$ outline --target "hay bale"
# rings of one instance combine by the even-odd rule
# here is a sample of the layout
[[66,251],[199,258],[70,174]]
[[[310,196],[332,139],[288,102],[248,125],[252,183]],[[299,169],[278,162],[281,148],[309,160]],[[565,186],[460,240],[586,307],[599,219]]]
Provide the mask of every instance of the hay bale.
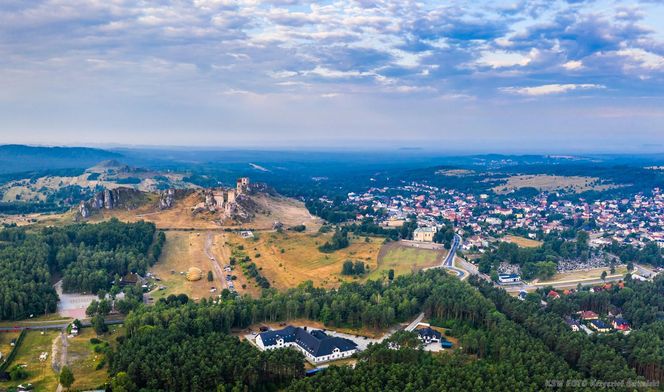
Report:
[[197,281],[201,279],[202,279],[202,270],[196,267],[190,267],[187,272],[186,275],[186,279],[190,281]]

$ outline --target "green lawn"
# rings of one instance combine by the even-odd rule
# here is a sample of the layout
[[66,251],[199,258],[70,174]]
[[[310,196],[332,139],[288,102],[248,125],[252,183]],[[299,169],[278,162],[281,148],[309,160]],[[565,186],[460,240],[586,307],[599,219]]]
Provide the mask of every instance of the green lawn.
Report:
[[380,252],[378,260],[378,268],[372,271],[369,275],[369,279],[375,279],[387,274],[390,269],[394,269],[396,275],[411,273],[422,269],[440,264],[447,251],[417,248],[403,245],[395,242],[396,243],[389,243],[384,245]]
[[[23,380],[17,381],[0,382],[0,391],[21,384],[32,383],[35,387],[34,391],[54,391],[58,384],[56,375],[51,366],[52,344],[53,340],[60,335],[60,331],[48,331],[43,334],[37,331],[32,331],[27,333],[10,368],[17,364],[26,365],[25,368],[28,373],[28,378]],[[48,352],[48,358],[43,362],[39,362],[39,357],[42,352]],[[5,350],[3,346],[3,355]]]

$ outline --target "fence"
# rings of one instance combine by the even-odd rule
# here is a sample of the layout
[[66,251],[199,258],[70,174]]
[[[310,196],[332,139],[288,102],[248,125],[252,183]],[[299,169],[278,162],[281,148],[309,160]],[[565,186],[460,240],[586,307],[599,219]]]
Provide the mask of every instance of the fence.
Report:
[[0,366],[0,374],[4,373],[9,366],[12,362],[17,354],[19,348],[27,332],[24,328],[18,337],[12,350],[5,359],[3,363]]

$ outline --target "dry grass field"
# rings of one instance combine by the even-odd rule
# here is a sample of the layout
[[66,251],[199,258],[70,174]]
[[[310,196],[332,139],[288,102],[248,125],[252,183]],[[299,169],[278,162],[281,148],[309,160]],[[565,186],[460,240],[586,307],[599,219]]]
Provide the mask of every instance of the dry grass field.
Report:
[[378,258],[378,267],[369,274],[369,278],[373,279],[377,279],[387,275],[390,269],[394,269],[396,276],[416,272],[424,268],[439,265],[447,254],[447,250],[437,250],[418,248],[402,244],[398,242],[392,242],[384,245],[381,249]]
[[181,200],[177,200],[172,208],[164,210],[159,210],[157,206],[158,196],[155,194],[148,194],[149,202],[140,208],[128,211],[119,209],[113,210],[103,210],[93,216],[90,220],[92,222],[97,222],[109,219],[115,217],[126,222],[134,222],[142,220],[155,223],[158,228],[167,229],[167,228],[178,229],[194,229],[198,230],[211,229],[217,229],[221,227],[215,216],[211,214],[200,214],[193,216],[191,208],[197,204],[200,200],[198,194],[192,194],[186,197]]
[[[162,280],[156,284],[167,287],[165,290],[155,290],[150,295],[154,300],[172,294],[185,294],[194,299],[206,298],[213,295],[209,290],[213,286],[220,290],[219,281],[211,282],[206,281],[207,271],[213,271],[212,262],[206,255],[204,250],[207,233],[198,231],[167,231],[165,245],[159,260],[150,271]],[[198,267],[203,273],[203,279],[193,282],[188,281],[182,272],[186,272],[190,267]]]
[[[38,331],[32,331],[27,333],[10,368],[16,364],[25,365],[25,369],[28,373],[28,378],[20,381],[12,381],[0,382],[0,390],[4,390],[22,383],[32,383],[35,391],[55,391],[58,384],[57,375],[53,370],[51,366],[52,346],[53,340],[60,335],[60,331],[47,331],[43,334]],[[39,357],[42,352],[48,352],[48,358],[43,362],[39,361]],[[2,348],[3,354],[8,352],[3,344]]]
[[572,176],[542,175],[518,175],[509,177],[506,182],[493,188],[493,191],[499,194],[505,194],[518,189],[529,187],[535,188],[541,191],[566,190],[578,193],[590,190],[595,190],[600,191],[617,187],[617,185],[603,184],[599,184],[599,179],[594,177]]
[[40,227],[72,223],[74,215],[70,212],[62,214],[49,214],[39,213],[27,214],[5,215],[0,215],[0,224],[15,224],[18,226],[34,225],[36,227]]
[[538,247],[542,245],[542,241],[533,240],[528,238],[517,236],[508,235],[503,238],[504,242],[514,243],[520,247],[527,248],[533,248]]
[[[90,342],[90,338],[98,337],[92,328],[82,328],[79,335],[68,340],[68,363],[75,377],[75,381],[71,388],[75,390],[94,390],[108,380],[108,364],[107,359],[104,354],[96,353],[94,349],[95,345]],[[115,325],[110,327],[110,331],[99,338],[102,342],[107,342],[111,345],[116,344],[116,337],[125,332],[121,327]],[[97,369],[100,363],[102,363],[101,367]]]
[[274,222],[278,221],[282,223],[287,227],[297,226],[302,224],[306,226],[308,232],[317,232],[323,222],[320,219],[312,216],[306,208],[303,202],[290,198],[269,196],[264,194],[252,196],[252,199],[264,210],[268,212],[265,214],[257,214],[253,222],[245,225],[259,230],[264,229],[272,229]]
[[[371,272],[377,268],[377,256],[383,240],[373,237],[369,242],[365,242],[364,237],[358,238],[351,238],[351,246],[329,254],[320,252],[317,248],[332,237],[332,233],[316,234],[285,232],[281,233],[273,232],[256,233],[256,238],[244,239],[236,234],[228,234],[228,240],[235,249],[242,244],[245,252],[260,269],[260,273],[268,279],[272,287],[283,289],[294,287],[305,281],[310,280],[317,286],[330,287],[338,286],[341,281],[354,279],[341,275],[342,263],[347,260],[363,261]],[[260,257],[255,256],[260,253]]]

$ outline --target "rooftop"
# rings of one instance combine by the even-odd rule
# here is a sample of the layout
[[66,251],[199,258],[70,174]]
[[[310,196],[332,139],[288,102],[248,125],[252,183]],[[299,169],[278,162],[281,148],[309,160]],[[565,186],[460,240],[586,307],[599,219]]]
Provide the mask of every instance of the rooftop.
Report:
[[332,354],[333,350],[337,348],[342,352],[356,349],[357,345],[349,339],[331,336],[327,335],[324,331],[316,330],[308,331],[299,327],[288,326],[280,330],[270,331],[264,332],[259,335],[265,346],[270,346],[275,345],[278,339],[282,339],[286,342],[293,342],[315,357],[318,357]]

